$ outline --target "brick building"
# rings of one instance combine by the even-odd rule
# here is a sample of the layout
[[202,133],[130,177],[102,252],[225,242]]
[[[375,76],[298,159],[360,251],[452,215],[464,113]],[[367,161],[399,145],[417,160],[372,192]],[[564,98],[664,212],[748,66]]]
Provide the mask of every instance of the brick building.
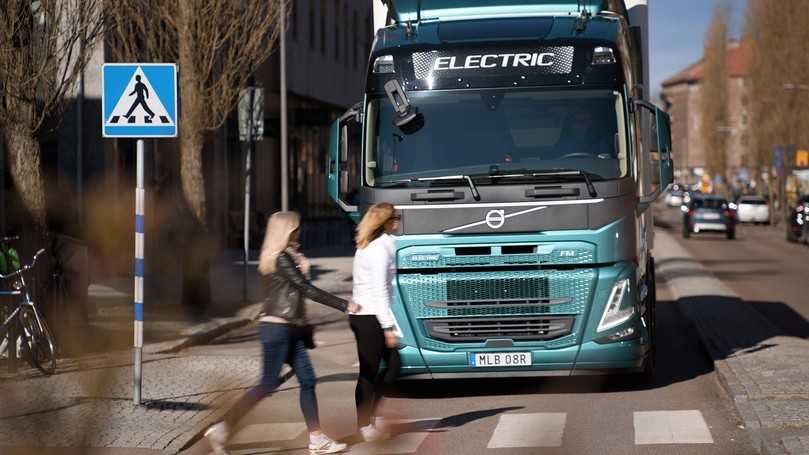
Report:
[[[691,181],[703,172],[706,166],[706,153],[701,136],[700,127],[701,122],[700,109],[701,97],[706,95],[702,91],[703,61],[691,65],[663,82],[661,96],[672,119],[672,136],[673,148],[677,158],[675,162],[680,179]],[[743,43],[733,41],[728,44],[726,64],[729,78],[728,85],[728,107],[729,121],[716,134],[727,134],[727,177],[731,182],[742,183],[749,179],[748,159],[751,151],[751,139],[748,131],[749,123],[749,105],[750,87],[746,75],[744,52],[745,48]]]

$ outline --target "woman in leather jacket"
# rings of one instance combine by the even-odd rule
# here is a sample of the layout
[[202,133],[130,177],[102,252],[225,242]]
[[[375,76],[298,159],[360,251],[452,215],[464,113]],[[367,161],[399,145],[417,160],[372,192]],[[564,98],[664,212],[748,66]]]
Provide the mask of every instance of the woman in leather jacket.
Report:
[[274,391],[280,385],[279,374],[284,363],[289,363],[300,383],[300,404],[310,435],[309,451],[312,455],[335,453],[346,450],[346,444],[336,442],[321,432],[315,390],[316,379],[306,347],[311,344],[311,328],[307,325],[305,300],[309,299],[344,312],[356,312],[360,307],[309,284],[309,263],[298,250],[300,218],[295,212],[277,212],[269,219],[259,262],[259,269],[264,296],[263,310],[260,318],[259,333],[263,350],[263,371],[261,383],[243,395],[223,421],[212,426],[205,434],[215,453],[226,454],[225,447],[238,421],[261,400]]

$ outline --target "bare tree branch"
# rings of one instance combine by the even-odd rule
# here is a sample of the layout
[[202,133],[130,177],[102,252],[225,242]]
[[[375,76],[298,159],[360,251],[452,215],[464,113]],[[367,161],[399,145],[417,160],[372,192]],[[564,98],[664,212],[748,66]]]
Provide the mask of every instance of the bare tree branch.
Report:
[[179,125],[183,190],[198,221],[205,225],[205,197],[201,158],[205,133],[221,126],[235,105],[239,93],[247,84],[249,78],[273,51],[279,32],[280,14],[286,12],[287,0],[269,0],[244,2],[227,0],[180,0],[169,2],[161,0],[116,0],[107,3],[110,48],[118,61],[175,61],[179,63],[181,112],[183,118]]
[[40,149],[35,137],[46,120],[58,116],[76,86],[76,81],[90,59],[90,52],[101,37],[103,30],[102,0],[44,0],[37,2],[26,0],[7,0],[0,3],[0,124],[4,125],[4,134],[9,150],[12,177],[24,203],[44,232],[45,225],[45,198],[40,166]]

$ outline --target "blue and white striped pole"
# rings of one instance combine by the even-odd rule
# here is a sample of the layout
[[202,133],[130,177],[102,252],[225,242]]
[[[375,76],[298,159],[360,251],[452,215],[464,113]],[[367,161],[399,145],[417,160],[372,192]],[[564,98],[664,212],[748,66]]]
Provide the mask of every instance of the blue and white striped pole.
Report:
[[145,219],[144,161],[144,141],[140,139],[137,142],[137,179],[135,213],[135,256],[134,279],[134,377],[133,400],[135,405],[141,405],[142,361],[144,306],[144,253]]

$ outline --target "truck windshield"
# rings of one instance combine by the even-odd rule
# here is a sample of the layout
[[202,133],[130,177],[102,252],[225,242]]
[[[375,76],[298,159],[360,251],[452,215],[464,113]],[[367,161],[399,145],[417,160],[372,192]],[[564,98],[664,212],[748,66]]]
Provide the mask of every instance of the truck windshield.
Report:
[[627,175],[628,165],[623,97],[619,92],[604,90],[553,91],[536,89],[496,89],[492,90],[432,91],[407,93],[411,102],[423,116],[424,124],[418,131],[407,134],[393,125],[394,111],[387,99],[372,99],[367,106],[365,170],[366,183],[374,187],[404,179],[455,174],[477,175],[514,169],[537,171],[560,169],[578,169],[591,175],[596,179],[616,179]]

